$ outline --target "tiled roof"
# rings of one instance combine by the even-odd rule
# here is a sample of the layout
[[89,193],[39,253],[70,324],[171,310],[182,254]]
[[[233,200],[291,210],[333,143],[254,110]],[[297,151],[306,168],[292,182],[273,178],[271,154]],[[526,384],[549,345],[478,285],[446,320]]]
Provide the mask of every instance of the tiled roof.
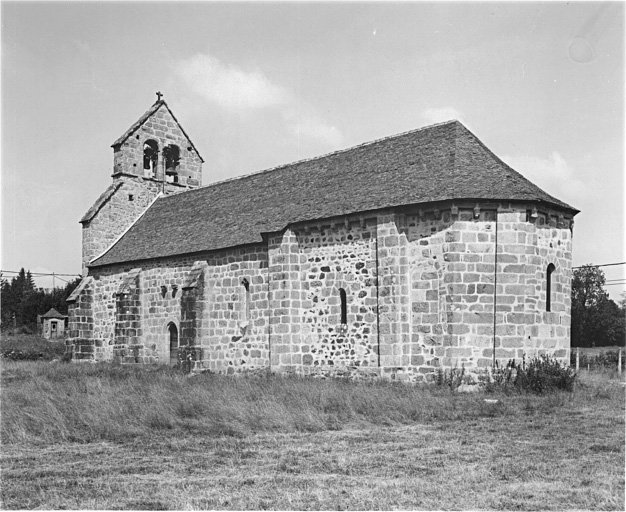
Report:
[[42,314],[42,318],[60,318],[62,319],[67,317],[67,315],[60,314],[56,309],[52,308],[48,311],[48,312],[43,315]]
[[202,162],[204,161],[199,152],[173,113],[169,108],[165,100],[158,100],[153,104],[151,108],[142,115],[126,132],[110,146],[113,147],[120,145],[138,129],[154,114],[158,111],[161,106],[165,107],[193,148]]
[[451,121],[383,139],[344,150],[158,199],[111,249],[91,264],[95,266],[198,252],[261,242],[261,233],[280,231],[289,224],[397,206],[460,199],[545,202],[574,214],[577,210],[546,193],[501,161],[458,121]]

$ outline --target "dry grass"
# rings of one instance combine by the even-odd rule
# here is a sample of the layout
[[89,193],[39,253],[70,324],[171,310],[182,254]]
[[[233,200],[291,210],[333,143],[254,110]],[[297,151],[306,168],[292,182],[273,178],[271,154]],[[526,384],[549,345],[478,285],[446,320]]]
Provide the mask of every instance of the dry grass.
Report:
[[[145,509],[504,509],[540,510],[569,509],[624,510],[624,381],[588,374],[573,393],[558,393],[540,397],[528,395],[458,395],[445,388],[423,388],[398,385],[272,378],[238,379],[207,376],[188,378],[169,369],[142,370],[101,365],[52,365],[45,363],[10,363],[2,366],[2,508]],[[497,404],[485,403],[484,398],[497,399]]]
[[65,339],[60,339],[48,340],[38,335],[26,334],[13,334],[2,333],[0,336],[0,356],[6,360],[46,360],[61,359],[65,351]]

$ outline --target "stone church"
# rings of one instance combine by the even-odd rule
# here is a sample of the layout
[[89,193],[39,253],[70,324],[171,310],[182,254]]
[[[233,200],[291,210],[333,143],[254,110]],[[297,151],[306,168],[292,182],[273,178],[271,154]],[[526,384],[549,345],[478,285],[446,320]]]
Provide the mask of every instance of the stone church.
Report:
[[161,97],[113,144],[113,182],[82,218],[84,278],[69,299],[70,331],[67,349],[74,360],[117,361],[123,364],[181,364],[190,370],[230,374],[246,371],[294,372],[299,374],[374,375],[413,381],[425,380],[440,367],[482,367],[544,353],[568,362],[570,347],[570,291],[573,218],[578,210],[544,192],[498,158],[459,121],[441,123],[327,154],[201,187],[203,158],[165,101]]

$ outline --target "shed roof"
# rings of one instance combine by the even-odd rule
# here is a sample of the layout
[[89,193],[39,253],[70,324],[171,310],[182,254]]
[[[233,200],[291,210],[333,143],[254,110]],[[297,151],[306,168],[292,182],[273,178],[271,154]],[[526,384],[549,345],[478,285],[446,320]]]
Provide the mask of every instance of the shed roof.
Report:
[[481,141],[458,121],[451,121],[389,137],[312,159],[305,160],[158,199],[107,252],[91,263],[92,267],[199,252],[261,242],[263,233],[280,231],[290,224],[398,206],[462,199],[542,202],[575,214],[578,210],[551,196],[508,166],[483,145]]

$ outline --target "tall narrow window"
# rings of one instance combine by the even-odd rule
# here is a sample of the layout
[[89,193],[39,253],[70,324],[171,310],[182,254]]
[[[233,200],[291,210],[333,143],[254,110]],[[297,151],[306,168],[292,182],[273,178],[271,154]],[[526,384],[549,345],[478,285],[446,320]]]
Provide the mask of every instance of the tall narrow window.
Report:
[[175,367],[178,363],[178,353],[179,349],[178,330],[176,324],[171,321],[168,325],[168,330],[170,346],[170,365]]
[[156,169],[158,156],[158,143],[154,140],[148,140],[144,143],[143,150],[143,162],[144,176],[149,177],[155,177],[156,173]]
[[550,263],[547,268],[546,275],[546,311],[551,312],[552,287],[552,275],[555,269],[555,264]]
[[341,317],[341,324],[346,326],[347,322],[347,300],[346,293],[345,289],[341,288],[339,290],[340,295]]
[[244,277],[241,282],[243,286],[244,290],[243,307],[241,322],[241,326],[244,327],[248,325],[250,316],[250,284],[247,278]]

